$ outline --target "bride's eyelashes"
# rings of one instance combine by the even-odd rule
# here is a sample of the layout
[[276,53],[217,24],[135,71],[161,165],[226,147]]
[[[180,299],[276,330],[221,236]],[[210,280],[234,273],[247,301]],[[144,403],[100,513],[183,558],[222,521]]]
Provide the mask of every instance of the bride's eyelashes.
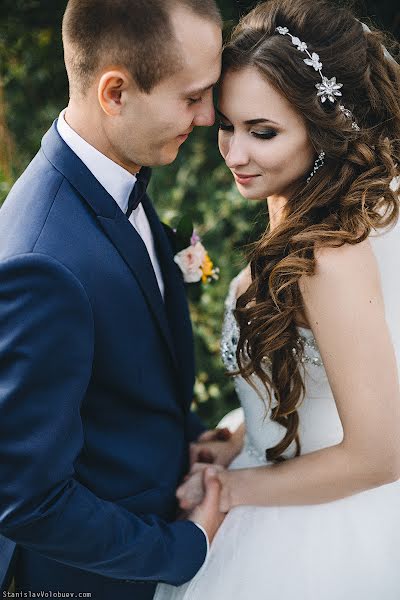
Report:
[[[255,137],[259,139],[271,139],[275,137],[279,133],[275,130],[270,128],[260,131],[250,131],[250,134]],[[232,125],[228,125],[224,123],[220,122],[219,125],[219,129],[223,131],[232,132],[234,131],[234,127]]]
[[231,132],[234,129],[232,125],[228,125],[221,122],[219,122],[219,129],[223,131],[227,131]]
[[277,132],[274,130],[270,129],[259,132],[251,132],[252,135],[258,138],[263,139],[271,139],[277,136]]

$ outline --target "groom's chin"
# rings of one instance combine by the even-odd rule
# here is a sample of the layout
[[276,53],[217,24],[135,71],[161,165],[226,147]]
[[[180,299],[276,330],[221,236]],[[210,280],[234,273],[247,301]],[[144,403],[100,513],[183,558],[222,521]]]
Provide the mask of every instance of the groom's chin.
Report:
[[174,148],[172,145],[169,147],[164,149],[159,158],[158,166],[168,165],[174,162],[178,155],[179,151],[179,147],[177,144]]

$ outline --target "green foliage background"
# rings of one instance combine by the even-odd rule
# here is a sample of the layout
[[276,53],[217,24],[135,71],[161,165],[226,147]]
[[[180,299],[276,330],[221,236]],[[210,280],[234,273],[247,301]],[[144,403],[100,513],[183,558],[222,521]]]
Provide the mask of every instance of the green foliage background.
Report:
[[[237,405],[231,380],[225,376],[219,353],[219,340],[226,292],[230,281],[244,265],[245,246],[259,236],[266,224],[266,208],[258,203],[249,203],[240,197],[218,152],[216,128],[197,129],[185,145],[174,164],[154,171],[150,192],[160,215],[164,221],[172,223],[182,214],[190,214],[212,258],[221,271],[220,280],[206,288],[199,302],[193,303],[191,307],[194,328],[198,371],[195,392],[195,403],[200,414],[212,427],[227,412]],[[61,46],[60,25],[67,0],[1,0],[0,11],[0,203],[4,200],[12,184],[38,150],[41,137],[68,101],[68,89]],[[395,0],[372,0],[356,4],[360,18],[370,18],[398,36],[400,28],[400,13]],[[249,0],[220,0],[219,4],[228,26],[256,3]]]

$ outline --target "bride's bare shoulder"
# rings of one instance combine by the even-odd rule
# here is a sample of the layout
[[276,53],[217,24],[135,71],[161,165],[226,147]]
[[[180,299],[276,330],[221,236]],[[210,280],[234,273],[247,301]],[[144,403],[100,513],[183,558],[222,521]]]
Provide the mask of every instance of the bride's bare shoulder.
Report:
[[305,307],[315,316],[322,317],[330,312],[331,316],[339,311],[351,314],[358,310],[362,311],[366,304],[381,309],[383,305],[383,299],[378,264],[369,239],[354,245],[346,244],[340,247],[320,248],[315,252],[316,264],[315,273],[311,276],[303,276],[300,281],[300,289]]
[[315,257],[316,267],[313,276],[303,276],[301,280],[304,288],[311,286],[318,286],[322,283],[332,280],[336,283],[340,282],[344,285],[360,278],[372,282],[379,282],[379,273],[377,261],[369,240],[367,239],[362,242],[355,244],[345,244],[339,247],[320,247],[315,250]]

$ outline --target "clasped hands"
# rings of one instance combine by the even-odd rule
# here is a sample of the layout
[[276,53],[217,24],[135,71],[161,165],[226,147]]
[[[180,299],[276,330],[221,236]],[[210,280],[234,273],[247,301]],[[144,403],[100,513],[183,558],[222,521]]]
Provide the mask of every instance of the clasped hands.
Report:
[[184,517],[201,525],[207,532],[210,543],[226,515],[231,508],[230,473],[226,468],[240,451],[243,441],[243,436],[240,431],[231,434],[229,430],[225,428],[207,431],[202,434],[197,441],[190,446],[190,472],[185,476],[184,480],[177,490],[176,495]]

